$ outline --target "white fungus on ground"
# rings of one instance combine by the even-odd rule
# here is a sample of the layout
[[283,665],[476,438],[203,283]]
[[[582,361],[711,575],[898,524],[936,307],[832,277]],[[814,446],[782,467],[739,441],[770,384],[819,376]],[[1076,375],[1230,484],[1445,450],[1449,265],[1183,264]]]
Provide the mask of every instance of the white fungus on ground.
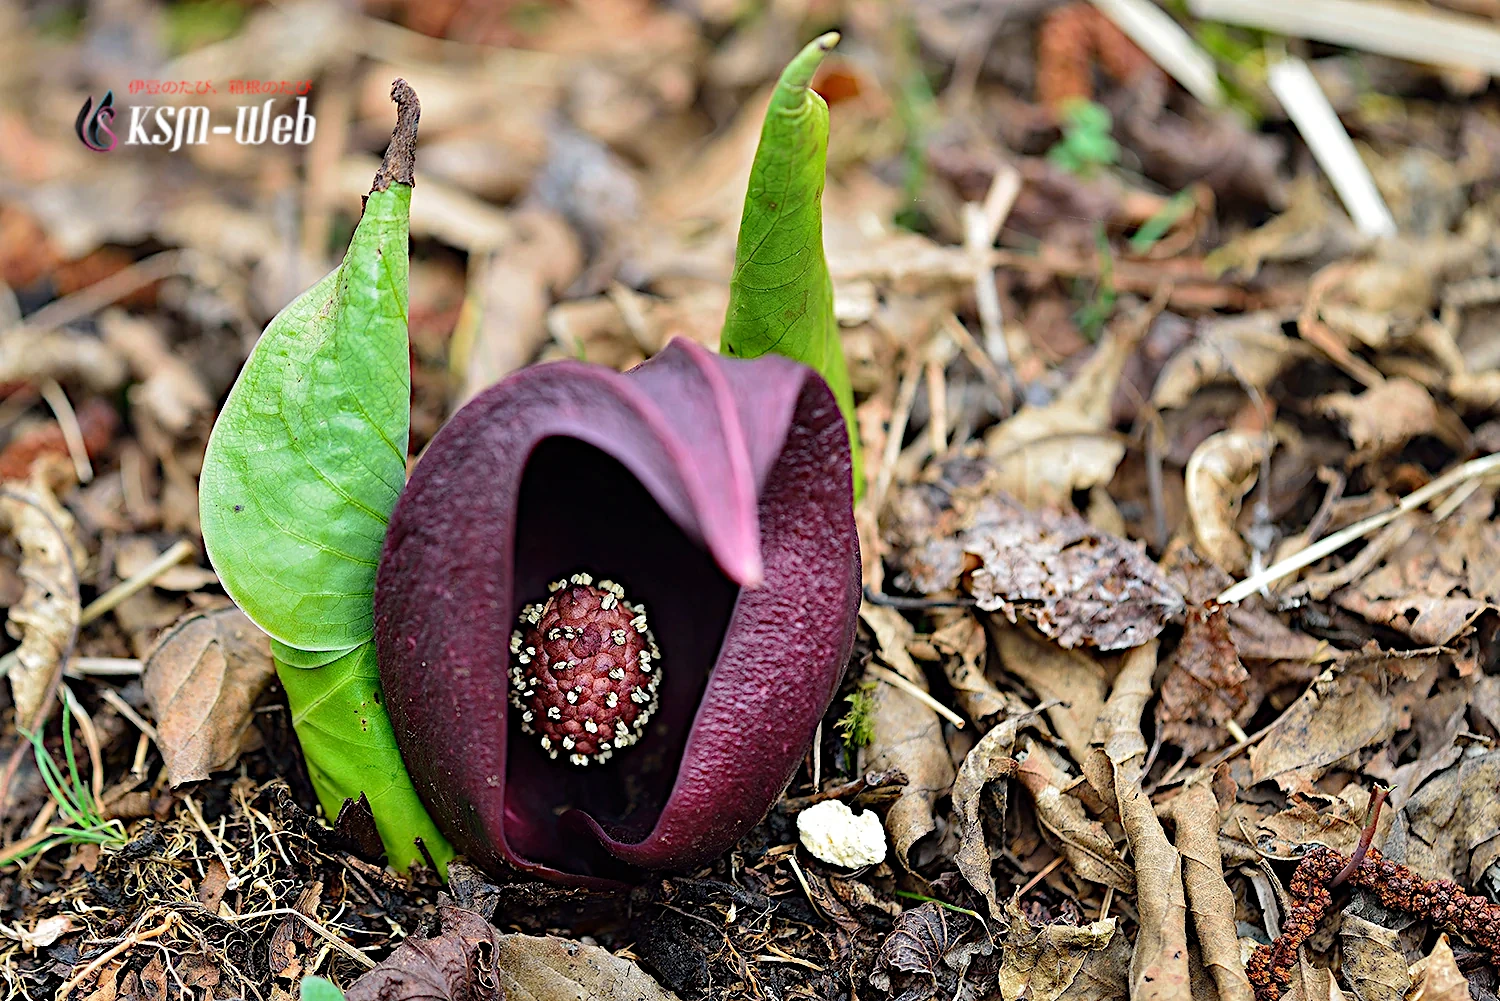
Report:
[[809,807],[798,815],[797,824],[801,843],[810,853],[821,861],[851,869],[880,863],[885,859],[887,850],[885,834],[879,817],[871,811],[863,811],[856,816],[842,801],[830,800]]

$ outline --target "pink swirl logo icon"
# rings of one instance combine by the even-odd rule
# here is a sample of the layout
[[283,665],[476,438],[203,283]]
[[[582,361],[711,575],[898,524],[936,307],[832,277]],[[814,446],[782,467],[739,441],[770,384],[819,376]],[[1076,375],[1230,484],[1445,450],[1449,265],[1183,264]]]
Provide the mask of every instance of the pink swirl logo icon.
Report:
[[81,142],[90,149],[97,152],[108,152],[114,149],[118,139],[111,127],[115,114],[113,93],[110,89],[95,108],[91,95],[86,99],[75,121],[75,130]]

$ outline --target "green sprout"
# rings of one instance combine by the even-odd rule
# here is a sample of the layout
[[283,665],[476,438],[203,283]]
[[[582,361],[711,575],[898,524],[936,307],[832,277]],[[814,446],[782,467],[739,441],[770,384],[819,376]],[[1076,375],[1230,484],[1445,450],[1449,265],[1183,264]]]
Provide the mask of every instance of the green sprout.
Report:
[[1103,224],[1096,228],[1095,237],[1096,247],[1099,257],[1099,274],[1098,281],[1089,300],[1074,316],[1074,321],[1080,332],[1089,342],[1096,342],[1103,329],[1104,325],[1113,313],[1118,297],[1114,279],[1114,259]]
[[844,699],[850,708],[846,713],[835,725],[842,735],[846,745],[851,748],[866,746],[870,744],[874,735],[874,715],[875,703],[872,693],[876,686],[873,682],[866,682]]
[[48,827],[48,837],[3,859],[3,865],[19,861],[33,855],[43,853],[61,844],[96,844],[104,846],[120,845],[128,841],[121,821],[104,819],[90,788],[83,782],[78,768],[71,735],[71,713],[66,699],[63,704],[61,721],[64,756],[67,768],[66,775],[46,749],[43,731],[21,733],[32,745],[37,767],[65,823]]
[[1118,143],[1111,137],[1112,117],[1109,111],[1097,103],[1082,99],[1074,99],[1065,103],[1061,110],[1063,136],[1047,153],[1049,161],[1063,169],[1078,176],[1087,177],[1104,167],[1112,166],[1118,161],[1120,150]]

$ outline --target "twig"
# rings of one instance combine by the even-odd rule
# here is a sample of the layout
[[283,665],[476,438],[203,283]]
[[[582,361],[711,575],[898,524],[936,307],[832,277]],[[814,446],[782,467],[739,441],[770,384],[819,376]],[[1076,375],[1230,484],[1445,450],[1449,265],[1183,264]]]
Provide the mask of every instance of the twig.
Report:
[[1384,526],[1403,514],[1421,507],[1430,500],[1470,480],[1483,476],[1500,469],[1500,453],[1493,453],[1462,464],[1408,495],[1392,508],[1363,520],[1324,538],[1293,555],[1278,562],[1226,589],[1216,600],[1222,605],[1241,601],[1265,587],[1308,566],[1322,558]]
[[1067,857],[1058,854],[1050,863],[1037,873],[1024,885],[1017,892],[1017,897],[1021,896],[1028,892],[1038,883],[1063,863]]
[[977,605],[977,599],[970,597],[944,598],[932,598],[891,595],[876,591],[867,585],[864,589],[864,598],[876,605],[906,610],[923,610],[933,608],[959,607],[968,608]]
[[877,473],[874,488],[869,499],[871,510],[879,512],[885,495],[890,485],[918,388],[918,378],[922,370],[922,358],[920,353],[913,350],[908,358],[901,379]]
[[1490,21],[1412,4],[1400,5],[1351,0],[1189,0],[1189,9],[1199,18],[1258,28],[1276,34],[1315,40],[1426,64],[1474,69],[1492,74],[1500,73],[1500,34]]
[[1147,0],[1092,0],[1094,6],[1110,20],[1165,71],[1203,104],[1214,107],[1222,103],[1223,97],[1213,59],[1164,11]]
[[65,444],[80,484],[89,484],[94,476],[83,434],[75,413],[65,392],[57,381],[49,378],[42,385],[40,391],[43,398],[53,412],[63,435]]
[[1288,57],[1268,69],[1268,84],[1295,125],[1337,192],[1360,232],[1367,236],[1387,236],[1396,234],[1396,225],[1372,178],[1333,108],[1305,62]]
[[959,730],[965,727],[964,719],[920,688],[893,670],[872,663],[866,666],[866,672],[872,674],[878,679],[897,688],[926,705],[939,715],[950,722]]
[[315,933],[323,938],[348,957],[360,963],[368,969],[377,966],[376,962],[325,928],[313,919],[292,907],[268,909],[236,915],[217,915],[218,920],[237,922],[266,917],[287,916],[297,917]]
[[797,860],[795,853],[789,853],[786,857],[790,863],[795,875],[803,890],[814,912],[822,916],[823,912],[814,899],[810,886]]
[[183,801],[198,827],[218,857],[227,874],[226,889],[231,890],[237,889],[242,882],[229,860],[220,840],[214,835],[207,825],[196,803],[190,795],[184,795]]
[[81,611],[79,626],[86,625],[108,612],[136,593],[148,586],[166,571],[182,561],[195,552],[194,546],[186,540],[180,540],[133,576],[117,585],[98,597]]
[[167,277],[186,272],[192,261],[191,250],[169,250],[145,258],[95,283],[37,309],[21,324],[10,328],[0,335],[0,340],[14,338],[31,338],[90,315],[139,289]]
[[59,989],[55,997],[55,1001],[63,1001],[81,983],[85,981],[111,960],[137,945],[160,936],[165,933],[181,920],[177,911],[168,911],[161,924],[151,930],[143,932],[132,932],[114,946],[89,962],[80,973],[66,981]]
[[143,663],[140,659],[132,658],[97,657],[73,657],[67,664],[63,670],[68,677],[80,679],[95,676],[119,677],[126,676],[140,676],[143,671]]
[[138,714],[113,688],[103,686],[100,690],[102,699],[107,703],[135,726],[139,731],[153,742],[159,742],[158,734],[154,726]]
[[996,367],[1008,376],[1008,390],[1000,398],[1007,415],[1015,409],[1015,378],[1003,329],[1003,317],[996,285],[995,264],[990,252],[1020,192],[1022,179],[1017,168],[1007,165],[999,170],[992,180],[983,203],[965,203],[962,212],[965,249],[973,263],[975,295],[985,351]]

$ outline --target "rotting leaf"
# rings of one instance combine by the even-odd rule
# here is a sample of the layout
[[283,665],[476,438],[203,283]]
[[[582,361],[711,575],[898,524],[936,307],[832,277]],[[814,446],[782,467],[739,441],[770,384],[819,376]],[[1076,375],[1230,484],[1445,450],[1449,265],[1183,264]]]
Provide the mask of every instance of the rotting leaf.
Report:
[[387,958],[350,985],[345,992],[346,1001],[505,1001],[507,994],[500,986],[499,953],[499,935],[487,921],[473,913],[449,904],[440,904],[438,910],[442,933],[429,938],[408,938]]
[[675,997],[632,961],[615,955],[599,946],[557,937],[509,934],[499,936],[496,963],[499,973],[499,983],[506,1001],[675,1001]]
[[1052,924],[1037,925],[1028,920],[1014,899],[1005,905],[1009,926],[1004,942],[1004,960],[999,973],[999,992],[1004,1001],[1115,1001],[1128,995],[1128,971],[1131,945],[1122,933],[1117,933],[1116,919],[1111,917],[1084,925]]
[[1220,823],[1218,803],[1208,781],[1190,781],[1159,813],[1175,821],[1174,844],[1182,859],[1184,885],[1203,965],[1213,979],[1219,1001],[1254,1001],[1254,992],[1241,958],[1236,923],[1236,899],[1224,877],[1218,834]]
[[970,885],[985,898],[991,917],[998,921],[1004,918],[997,896],[992,869],[993,858],[999,854],[1008,797],[1008,779],[1016,773],[1014,746],[1021,718],[1004,720],[987,732],[969,752],[960,766],[952,790],[952,802],[959,829],[960,841],[955,857],[957,868]]
[[1276,739],[1262,742],[1249,751],[1253,781],[1275,780],[1284,791],[1312,792],[1312,783],[1335,763],[1362,748],[1388,739],[1397,729],[1400,713],[1397,701],[1388,690],[1391,684],[1382,677],[1380,665],[1367,666],[1343,672],[1326,671],[1283,713],[1276,730]]
[[1412,439],[1422,435],[1436,436],[1458,451],[1467,450],[1468,434],[1461,421],[1454,414],[1442,410],[1423,386],[1408,378],[1391,378],[1357,395],[1339,392],[1321,397],[1316,403],[1323,412],[1342,420],[1357,451],[1350,461],[1361,464],[1396,452]]
[[1409,996],[1410,1001],[1467,1001],[1471,996],[1469,984],[1459,969],[1446,933],[1439,936],[1430,953],[1411,968],[1415,981],[1415,988]]
[[1488,868],[1500,860],[1500,800],[1494,793],[1500,786],[1500,750],[1464,757],[1458,763],[1432,777],[1405,802],[1395,816],[1383,849],[1427,878],[1446,878],[1461,882],[1477,883]]
[[[932,996],[940,985],[947,988],[952,981],[961,982],[975,955],[987,955],[995,948],[978,922],[960,913],[947,911],[939,903],[927,902],[915,908],[904,911],[896,920],[893,930],[882,944],[876,960],[876,968],[869,976],[871,984],[884,991],[893,991],[892,972],[931,978],[932,990],[910,989],[900,992],[903,998],[919,999]],[[945,996],[954,995],[951,988],[945,991]]]
[[27,484],[8,484],[0,489],[0,521],[15,539],[21,551],[20,576],[24,582],[21,599],[8,610],[7,633],[20,641],[9,675],[17,721],[33,728],[75,639],[80,614],[78,573],[86,558],[72,518],[40,481]]
[[[910,779],[886,816],[886,827],[901,863],[911,869],[914,864],[909,855],[915,845],[938,827],[934,816],[936,800],[950,791],[954,778],[954,767],[944,739],[941,719],[927,705],[892,685],[880,683],[871,694],[874,705],[871,715],[872,739],[867,751],[867,768],[872,771],[899,769]],[[911,625],[895,610],[865,603],[861,607],[860,616],[875,632],[880,658],[892,669],[920,688],[926,689],[926,679],[913,662],[905,646],[914,633]]]
[[1064,392],[1045,406],[1026,406],[985,434],[985,451],[993,466],[996,486],[1029,506],[1066,505],[1073,492],[1108,484],[1126,453],[1125,444],[1111,433],[1112,401],[1125,366],[1145,326],[1137,323],[1131,336],[1106,335]]
[[1089,817],[1082,803],[1064,790],[1063,784],[1069,777],[1048,758],[1046,750],[1034,740],[1027,739],[1027,752],[1016,771],[1016,779],[1031,793],[1039,822],[1080,877],[1130,893],[1135,891],[1136,879],[1131,866],[1124,861],[1101,823]]
[[156,722],[158,740],[169,782],[173,787],[207,778],[211,772],[230,767],[238,756],[244,738],[252,722],[254,706],[275,673],[268,638],[235,606],[189,615],[162,634],[145,660],[142,682]]
[[727,356],[753,358],[772,351],[808,365],[821,375],[835,395],[850,432],[856,501],[862,495],[863,476],[851,385],[833,307],[833,285],[824,254],[821,200],[825,181],[828,134],[828,105],[811,86],[814,71],[840,38],[831,32],[810,42],[785,68],[772,95],[751,171],[738,238],[728,306],[719,349]]
[[1180,853],[1169,841],[1141,784],[1147,750],[1140,720],[1152,692],[1151,682],[1157,662],[1157,645],[1154,641],[1129,652],[1096,727],[1095,740],[1112,767],[1114,791],[1121,820],[1135,863],[1137,899],[1140,927],[1130,964],[1131,998],[1136,999],[1186,999],[1189,995],[1188,951],[1185,927],[1186,904]]
[[1411,984],[1408,966],[1401,953],[1398,932],[1374,923],[1351,913],[1341,914],[1339,932],[1342,976],[1358,1001],[1404,1001]]
[[1005,696],[986,678],[985,665],[987,643],[984,627],[973,616],[965,612],[931,634],[932,645],[943,655],[943,668],[960,709],[971,719],[977,722],[1004,713],[1010,705]]
[[1185,407],[1199,389],[1215,383],[1228,382],[1265,390],[1289,364],[1311,353],[1304,345],[1283,333],[1280,316],[1270,310],[1238,316],[1214,318],[1204,322],[1193,342],[1167,360],[1153,389],[1152,400],[1160,408]]
[[1028,625],[1011,625],[997,616],[989,616],[987,624],[989,634],[994,642],[1000,667],[1020,680],[1043,701],[1056,703],[1047,709],[1048,720],[1075,760],[1082,761],[1087,757],[1094,723],[1104,703],[1109,681],[1106,671],[1095,658],[1082,651],[1064,649],[1043,637]]
[[1224,725],[1237,718],[1251,700],[1247,685],[1249,676],[1239,658],[1230,632],[1228,611],[1214,601],[1189,605],[1182,638],[1176,649],[1157,704],[1157,719],[1163,739],[1180,747],[1189,756],[1227,744],[1229,737]]
[[972,573],[972,590],[980,610],[1002,612],[1012,623],[1024,618],[1065,649],[1086,645],[1106,651],[1135,647],[1157,636],[1169,618],[1183,610],[1184,601],[1157,564],[1148,558],[1141,542],[1130,542],[1097,529],[1076,514],[1051,509],[1031,512],[1002,495],[994,498],[995,515],[966,533],[963,548],[981,560],[981,566]]

